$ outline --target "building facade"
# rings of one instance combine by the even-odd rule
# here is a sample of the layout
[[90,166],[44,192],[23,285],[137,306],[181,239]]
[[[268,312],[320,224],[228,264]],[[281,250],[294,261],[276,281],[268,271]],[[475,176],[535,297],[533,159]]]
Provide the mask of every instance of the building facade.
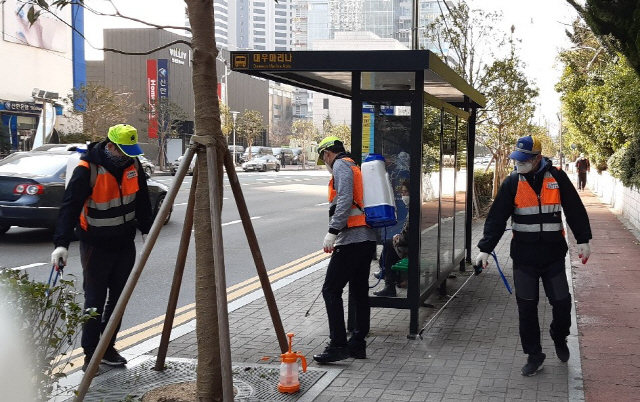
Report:
[[[191,38],[167,31],[151,28],[134,28],[130,29],[104,29],[104,47],[130,52],[138,52],[151,50],[179,40],[186,41],[153,52],[148,55],[127,55],[105,51],[104,60],[87,62],[87,81],[103,85],[115,91],[129,93],[133,102],[138,106],[126,123],[131,124],[138,128],[143,148],[150,159],[157,159],[160,144],[156,132],[154,136],[153,105],[158,105],[163,97],[179,108],[180,114],[187,117],[179,125],[178,132],[180,136],[183,150],[189,136],[194,133],[194,118],[195,108],[192,81],[192,52],[188,43]],[[263,125],[268,126],[269,112],[268,81],[229,71],[227,66],[228,50],[221,49],[216,64],[218,80],[218,96],[234,111],[256,110],[263,115]],[[268,140],[266,129],[261,142],[266,145]],[[242,145],[242,139],[239,135],[236,142]]]
[[3,24],[2,40],[0,40],[0,52],[3,61],[0,65],[0,75],[4,78],[0,90],[0,125],[11,150],[27,150],[49,140],[55,132],[54,128],[58,127],[63,113],[63,99],[69,95],[75,86],[80,86],[84,81],[84,43],[78,40],[79,33],[73,33],[72,27],[83,33],[83,8],[75,6],[64,8],[58,11],[55,17],[43,13],[32,26],[26,16],[27,8],[22,8],[23,2],[16,0],[8,0],[0,3],[0,18]]

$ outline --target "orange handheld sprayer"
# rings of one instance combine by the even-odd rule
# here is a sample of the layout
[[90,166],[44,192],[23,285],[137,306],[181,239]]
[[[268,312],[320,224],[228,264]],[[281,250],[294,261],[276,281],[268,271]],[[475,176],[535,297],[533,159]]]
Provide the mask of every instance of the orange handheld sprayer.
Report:
[[292,339],[294,335],[293,333],[288,333],[287,335],[289,339],[289,348],[288,352],[281,354],[280,377],[278,386],[278,390],[283,393],[292,393],[297,392],[300,388],[300,384],[298,378],[298,359],[301,359],[303,372],[306,372],[307,364],[305,357],[299,352],[292,352]]

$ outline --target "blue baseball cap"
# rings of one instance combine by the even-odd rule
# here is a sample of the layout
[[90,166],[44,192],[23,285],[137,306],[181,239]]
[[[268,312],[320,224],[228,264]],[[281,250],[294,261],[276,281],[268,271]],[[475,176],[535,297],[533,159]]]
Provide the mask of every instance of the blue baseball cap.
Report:
[[541,154],[541,143],[536,137],[530,136],[526,136],[518,139],[516,143],[516,149],[510,154],[509,158],[519,161],[527,161],[540,154]]

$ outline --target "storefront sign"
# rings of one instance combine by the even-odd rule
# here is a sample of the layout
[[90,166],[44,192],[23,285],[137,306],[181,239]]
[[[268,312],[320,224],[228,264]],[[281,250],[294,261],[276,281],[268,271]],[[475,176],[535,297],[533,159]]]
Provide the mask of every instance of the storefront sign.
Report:
[[187,57],[187,53],[184,51],[178,48],[170,48],[169,51],[171,58],[172,63],[178,64],[185,65],[185,64]]
[[4,110],[21,112],[41,114],[42,110],[42,105],[30,102],[20,102],[12,101],[0,100],[0,110]]
[[161,110],[158,112],[162,114],[159,119],[162,125],[162,129],[165,133],[168,129],[170,117],[168,108],[169,94],[169,82],[168,59],[157,59],[158,71],[157,75],[158,79],[158,93]]
[[148,106],[149,110],[148,115],[148,138],[157,138],[158,124],[157,118],[158,86],[158,71],[157,60],[153,59],[147,59],[147,78],[148,100]]
[[289,52],[284,53],[276,52],[268,52],[266,53],[238,54],[232,54],[232,65],[234,69],[288,69],[292,68],[293,54]]

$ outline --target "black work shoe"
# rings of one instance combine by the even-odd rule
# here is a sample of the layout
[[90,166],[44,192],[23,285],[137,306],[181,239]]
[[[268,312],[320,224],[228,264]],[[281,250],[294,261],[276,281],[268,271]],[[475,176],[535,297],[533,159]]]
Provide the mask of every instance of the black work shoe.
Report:
[[543,367],[543,363],[546,357],[547,356],[543,353],[536,354],[538,355],[530,354],[528,357],[527,362],[522,368],[520,373],[524,376],[532,376],[536,375],[538,371],[540,371]]
[[101,361],[101,362],[110,366],[121,366],[127,364],[127,360],[118,353],[114,347],[108,347]]
[[[82,372],[86,372],[87,369],[92,357],[92,355],[85,355],[84,360],[84,362],[82,366]],[[102,372],[102,370],[99,365],[97,370],[95,374],[93,375],[97,376],[101,374]]]
[[565,362],[569,360],[570,356],[570,352],[568,347],[566,338],[562,340],[555,340],[554,338],[554,342],[556,354],[560,361]]
[[383,289],[379,291],[373,292],[374,295],[384,297],[396,297],[396,291],[395,286],[389,286],[391,287],[386,287]]
[[366,341],[355,341],[353,338],[349,340],[348,345],[349,354],[351,358],[360,359],[366,359]]
[[322,353],[314,355],[313,358],[316,361],[320,363],[327,363],[339,361],[344,360],[350,357],[350,353],[347,346],[334,346],[328,345]]

